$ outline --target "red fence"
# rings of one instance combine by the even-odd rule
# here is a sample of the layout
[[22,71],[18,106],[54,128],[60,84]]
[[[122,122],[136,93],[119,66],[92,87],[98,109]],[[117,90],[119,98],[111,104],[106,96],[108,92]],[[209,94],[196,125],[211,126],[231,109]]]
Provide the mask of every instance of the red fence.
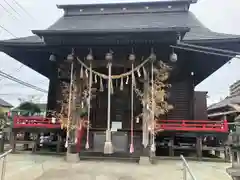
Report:
[[60,122],[56,119],[40,117],[41,116],[33,116],[29,117],[19,116],[15,116],[13,120],[13,128],[51,128],[61,128]]
[[229,129],[228,126],[227,120],[221,121],[200,120],[199,120],[159,120],[157,124],[155,125],[155,129],[161,131],[161,130],[178,131],[193,131],[198,132],[196,131],[213,132],[228,132]]
[[[221,121],[200,120],[159,120],[157,124],[155,126],[155,130],[159,131],[163,130],[170,131],[193,131],[197,132],[201,131],[206,132],[228,132],[228,125],[227,120]],[[30,117],[19,116],[15,116],[14,119],[13,127],[16,128],[60,128],[61,126],[59,121],[55,119],[55,123],[53,118],[45,118],[37,116],[35,118],[34,116]]]

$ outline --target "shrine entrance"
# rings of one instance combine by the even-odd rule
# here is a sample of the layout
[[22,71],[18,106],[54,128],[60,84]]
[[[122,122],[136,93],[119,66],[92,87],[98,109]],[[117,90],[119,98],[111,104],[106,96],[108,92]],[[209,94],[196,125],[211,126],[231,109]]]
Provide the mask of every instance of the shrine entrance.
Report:
[[[131,118],[131,86],[130,82],[124,81],[121,88],[121,80],[114,82],[113,87],[113,91],[111,94],[111,107],[110,111],[111,121],[111,127],[112,131],[123,130],[130,130]],[[101,84],[97,84],[93,87],[99,89],[103,88],[103,91],[97,91],[94,97],[91,101],[91,114],[92,128],[101,129],[107,128],[107,119],[108,97],[108,86],[107,81],[103,81],[103,87],[99,87]],[[134,117],[141,113],[142,110],[139,98],[138,99],[134,93],[134,107],[133,111],[134,113]],[[112,67],[113,74],[121,74],[127,68],[119,67]],[[103,68],[98,71],[107,74],[107,68]],[[133,123],[140,128],[139,122]]]

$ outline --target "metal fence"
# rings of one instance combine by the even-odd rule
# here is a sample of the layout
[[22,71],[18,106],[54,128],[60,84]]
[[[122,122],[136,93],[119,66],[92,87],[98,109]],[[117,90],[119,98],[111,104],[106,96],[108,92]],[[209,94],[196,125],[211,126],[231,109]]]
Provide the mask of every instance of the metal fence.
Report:
[[180,155],[180,157],[183,163],[183,180],[187,180],[187,174],[189,174],[192,180],[196,180],[196,178],[193,174],[186,160],[183,155]]
[[5,179],[6,167],[6,159],[8,154],[12,152],[12,149],[11,149],[6,152],[0,155],[0,160],[2,160],[2,164],[1,179],[0,180],[4,180]]

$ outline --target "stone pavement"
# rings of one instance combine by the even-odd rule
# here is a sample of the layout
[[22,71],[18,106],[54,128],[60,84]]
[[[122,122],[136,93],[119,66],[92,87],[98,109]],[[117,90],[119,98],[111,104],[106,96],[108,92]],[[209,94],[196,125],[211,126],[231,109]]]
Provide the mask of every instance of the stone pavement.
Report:
[[[11,154],[8,158],[6,176],[5,180],[65,180],[69,179],[73,180],[77,179],[86,180],[153,180],[151,179],[173,180],[182,179],[182,166],[181,161],[177,161],[163,160],[159,161],[157,165],[140,165],[132,163],[124,163],[93,161],[84,161],[77,163],[70,164],[64,161],[62,157],[56,157],[35,155],[23,154]],[[199,162],[190,161],[189,165],[198,180],[232,180],[226,173],[226,168],[232,166],[227,163]],[[190,180],[190,176],[188,179]]]

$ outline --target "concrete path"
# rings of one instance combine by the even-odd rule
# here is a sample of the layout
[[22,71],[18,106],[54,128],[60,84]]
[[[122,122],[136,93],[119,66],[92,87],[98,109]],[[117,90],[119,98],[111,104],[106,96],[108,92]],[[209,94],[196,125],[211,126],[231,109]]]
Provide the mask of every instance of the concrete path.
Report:
[[[162,160],[156,165],[141,165],[130,163],[99,162],[87,161],[83,161],[78,163],[72,164],[65,162],[62,157],[57,157],[34,155],[23,154],[19,155],[15,155],[11,154],[8,158],[8,162],[7,167],[6,176],[5,180],[65,180],[69,179],[73,180],[77,179],[88,180],[151,180],[155,179],[170,180],[178,180],[182,179],[182,166],[181,161],[166,161]],[[224,163],[202,162],[189,162],[189,165],[198,180],[232,180],[227,174],[225,169],[230,166],[230,164]],[[188,179],[190,180],[190,176]]]

